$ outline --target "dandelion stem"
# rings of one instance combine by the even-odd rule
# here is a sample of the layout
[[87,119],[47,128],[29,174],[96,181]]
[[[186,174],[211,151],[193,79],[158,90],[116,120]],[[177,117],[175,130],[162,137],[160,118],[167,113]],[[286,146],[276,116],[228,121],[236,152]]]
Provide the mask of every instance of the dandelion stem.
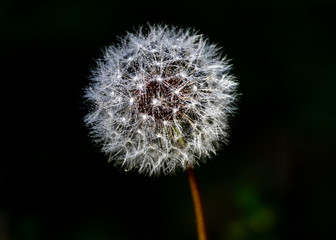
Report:
[[187,169],[188,176],[192,195],[193,199],[197,225],[198,235],[198,239],[201,240],[207,240],[205,222],[204,214],[202,206],[201,197],[198,183],[196,177],[195,172],[193,167],[188,166]]

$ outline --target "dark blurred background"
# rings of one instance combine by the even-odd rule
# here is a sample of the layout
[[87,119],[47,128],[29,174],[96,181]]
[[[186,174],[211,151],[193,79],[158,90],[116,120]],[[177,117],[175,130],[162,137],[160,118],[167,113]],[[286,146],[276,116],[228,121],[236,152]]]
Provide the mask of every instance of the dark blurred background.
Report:
[[223,147],[215,157],[196,169],[201,188],[208,226],[209,240],[221,239],[230,240],[327,239],[335,237],[336,196],[335,192],[336,120],[335,96],[336,84],[336,43],[336,2],[331,0],[281,1],[250,1],[246,0],[218,1],[164,1],[142,2],[95,0],[28,1],[0,0],[1,112],[0,209],[0,240],[63,240],[197,239],[192,201],[186,174],[179,172],[176,176],[146,177],[133,173],[125,173],[115,168],[88,137],[88,131],[82,120],[86,112],[82,97],[90,72],[103,48],[118,41],[116,37],[147,23],[164,23],[195,28],[221,46],[234,65],[233,72],[239,80],[241,94],[238,113],[232,120],[230,145]]

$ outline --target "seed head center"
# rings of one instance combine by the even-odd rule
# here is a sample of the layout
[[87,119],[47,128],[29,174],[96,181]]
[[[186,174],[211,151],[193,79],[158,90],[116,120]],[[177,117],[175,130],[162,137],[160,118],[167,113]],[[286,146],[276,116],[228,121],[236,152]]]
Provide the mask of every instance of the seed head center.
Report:
[[172,120],[182,114],[185,110],[186,105],[186,101],[182,97],[184,93],[180,88],[183,79],[179,78],[163,78],[157,76],[147,80],[142,89],[137,89],[135,92],[135,101],[139,113],[144,114],[150,116],[159,122],[168,121]]

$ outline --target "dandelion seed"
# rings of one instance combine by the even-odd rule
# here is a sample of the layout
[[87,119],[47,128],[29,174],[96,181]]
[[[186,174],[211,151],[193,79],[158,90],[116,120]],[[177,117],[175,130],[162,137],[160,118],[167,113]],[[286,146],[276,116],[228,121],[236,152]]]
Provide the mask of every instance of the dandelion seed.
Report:
[[156,175],[174,173],[177,169],[185,170],[205,160],[211,153],[215,153],[220,143],[226,143],[228,135],[228,120],[234,111],[235,94],[237,85],[235,78],[231,75],[229,62],[218,54],[219,49],[202,36],[191,30],[186,30],[168,26],[154,25],[146,29],[141,28],[135,33],[127,33],[118,45],[108,47],[102,59],[98,61],[97,67],[92,72],[91,85],[87,88],[86,97],[93,106],[93,110],[86,116],[85,121],[90,128],[93,136],[101,143],[103,151],[110,155],[110,161],[128,170],[136,170],[147,175]]

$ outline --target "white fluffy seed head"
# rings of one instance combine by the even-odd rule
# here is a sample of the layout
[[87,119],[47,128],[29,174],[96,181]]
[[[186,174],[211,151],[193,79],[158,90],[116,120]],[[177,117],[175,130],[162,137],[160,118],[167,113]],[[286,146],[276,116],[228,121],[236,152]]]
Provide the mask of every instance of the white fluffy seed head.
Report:
[[92,103],[93,109],[85,118],[86,124],[91,128],[91,132],[95,139],[101,143],[103,151],[110,155],[110,160],[128,170],[136,170],[141,173],[155,175],[174,173],[178,169],[185,170],[187,166],[193,166],[214,153],[221,142],[227,142],[228,132],[228,118],[234,111],[237,83],[230,73],[230,66],[227,60],[218,55],[218,48],[202,36],[190,30],[185,30],[174,27],[155,25],[146,29],[141,28],[135,33],[128,33],[121,41],[119,45],[108,47],[105,51],[103,59],[99,60],[96,69],[92,70],[91,85],[87,89],[85,97]]

